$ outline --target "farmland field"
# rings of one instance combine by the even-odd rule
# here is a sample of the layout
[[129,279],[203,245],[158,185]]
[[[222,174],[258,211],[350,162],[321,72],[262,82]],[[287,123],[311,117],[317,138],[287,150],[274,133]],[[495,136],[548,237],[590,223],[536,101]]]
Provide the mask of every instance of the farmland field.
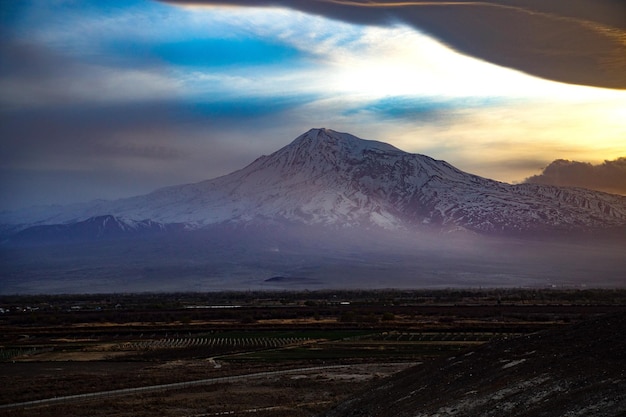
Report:
[[[444,356],[457,354],[494,339],[509,338],[577,322],[598,315],[626,311],[626,290],[517,290],[494,290],[280,292],[88,295],[76,296],[7,296],[0,298],[0,384],[0,413],[9,416],[52,415],[146,416],[151,415],[175,416],[206,415],[254,410],[257,416],[308,416],[320,413],[375,381],[413,365]],[[115,399],[95,396],[80,401],[70,400],[35,405],[18,403],[82,394],[187,382],[208,381],[199,385],[163,388],[139,393],[115,394]],[[259,373],[289,371],[260,377]],[[239,376],[236,382],[218,378]]]

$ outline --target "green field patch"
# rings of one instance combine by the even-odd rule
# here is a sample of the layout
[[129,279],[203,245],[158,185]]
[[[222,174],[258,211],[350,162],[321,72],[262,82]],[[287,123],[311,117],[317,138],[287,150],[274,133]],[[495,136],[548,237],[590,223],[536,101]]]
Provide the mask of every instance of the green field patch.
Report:
[[336,340],[359,337],[363,337],[371,334],[371,331],[359,330],[341,330],[308,329],[304,330],[252,330],[224,331],[199,334],[198,337],[231,339],[276,338],[300,338],[313,339]]
[[391,342],[434,342],[438,341],[481,342],[485,342],[490,340],[496,336],[494,333],[481,333],[459,332],[427,332],[403,333],[391,332],[389,333],[383,333],[372,335],[371,339],[373,340]]
[[469,345],[465,343],[453,342],[397,343],[382,343],[358,341],[337,341],[320,343],[304,346],[250,352],[233,356],[222,356],[222,360],[275,362],[284,361],[309,360],[322,360],[327,361],[353,359],[368,359],[384,361],[399,360],[416,360],[422,358],[452,354],[466,349]]

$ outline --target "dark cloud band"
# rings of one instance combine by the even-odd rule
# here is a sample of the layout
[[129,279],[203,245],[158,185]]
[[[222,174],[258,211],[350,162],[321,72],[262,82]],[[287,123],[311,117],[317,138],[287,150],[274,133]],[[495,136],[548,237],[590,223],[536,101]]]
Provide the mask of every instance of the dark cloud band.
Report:
[[563,160],[555,160],[546,167],[541,174],[530,177],[524,181],[528,183],[536,183],[563,186],[573,186],[626,195],[626,157],[622,157],[612,161],[606,161],[598,166],[583,162]]
[[279,6],[358,24],[382,25],[400,21],[432,34],[459,51],[496,64],[516,69],[539,77],[568,83],[620,89],[626,89],[626,24],[623,18],[626,14],[626,3],[620,0],[541,0],[431,1],[406,1],[308,0],[166,0],[172,4],[192,4],[242,6]]

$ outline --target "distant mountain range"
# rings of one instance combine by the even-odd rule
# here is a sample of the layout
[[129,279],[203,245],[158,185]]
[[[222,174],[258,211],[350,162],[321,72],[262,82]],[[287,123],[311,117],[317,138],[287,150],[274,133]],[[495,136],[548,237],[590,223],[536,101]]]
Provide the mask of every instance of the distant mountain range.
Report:
[[528,184],[512,185],[465,173],[442,161],[402,151],[390,145],[324,129],[312,129],[269,156],[263,156],[239,171],[208,181],[159,189],[146,195],[112,201],[97,201],[60,207],[39,207],[0,214],[0,293],[57,293],[131,291],[200,291],[258,289],[397,288],[468,286],[625,286],[626,197],[581,189]]
[[325,129],[312,129],[269,156],[262,156],[245,168],[218,178],[197,183],[163,188],[146,195],[112,201],[98,201],[61,207],[41,207],[0,215],[0,223],[5,231],[14,231],[12,240],[46,241],[80,239],[109,239],[130,235],[136,236],[181,229],[196,229],[214,225],[293,224],[339,228],[380,228],[390,230],[412,230],[468,231],[483,234],[527,234],[598,231],[626,227],[626,197],[582,189],[530,184],[511,185],[466,173],[446,163],[423,155],[407,153],[385,143],[360,139],[349,134]]

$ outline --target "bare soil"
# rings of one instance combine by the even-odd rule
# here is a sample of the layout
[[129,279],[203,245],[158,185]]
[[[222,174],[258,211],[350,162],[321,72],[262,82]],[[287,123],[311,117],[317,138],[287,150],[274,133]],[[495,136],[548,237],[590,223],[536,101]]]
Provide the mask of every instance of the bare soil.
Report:
[[[157,393],[124,396],[37,407],[32,407],[10,410],[2,410],[2,416],[86,416],[163,416],[206,416],[234,414],[238,415],[252,413],[256,416],[280,417],[285,416],[314,416],[363,389],[372,383],[408,367],[412,364],[359,364],[345,368],[252,379],[239,382],[223,383]],[[28,364],[31,377],[43,376],[49,378],[51,373],[57,373],[56,377],[52,377],[60,387],[77,383],[76,377],[84,380],[90,372],[96,378],[103,375],[118,376],[127,380],[130,374],[149,374],[152,381],[161,373],[181,373],[197,367],[195,363],[167,363],[150,369],[124,364],[116,364],[110,367],[84,365],[55,368],[47,368],[50,364]],[[28,378],[28,374],[17,378],[22,389]]]

